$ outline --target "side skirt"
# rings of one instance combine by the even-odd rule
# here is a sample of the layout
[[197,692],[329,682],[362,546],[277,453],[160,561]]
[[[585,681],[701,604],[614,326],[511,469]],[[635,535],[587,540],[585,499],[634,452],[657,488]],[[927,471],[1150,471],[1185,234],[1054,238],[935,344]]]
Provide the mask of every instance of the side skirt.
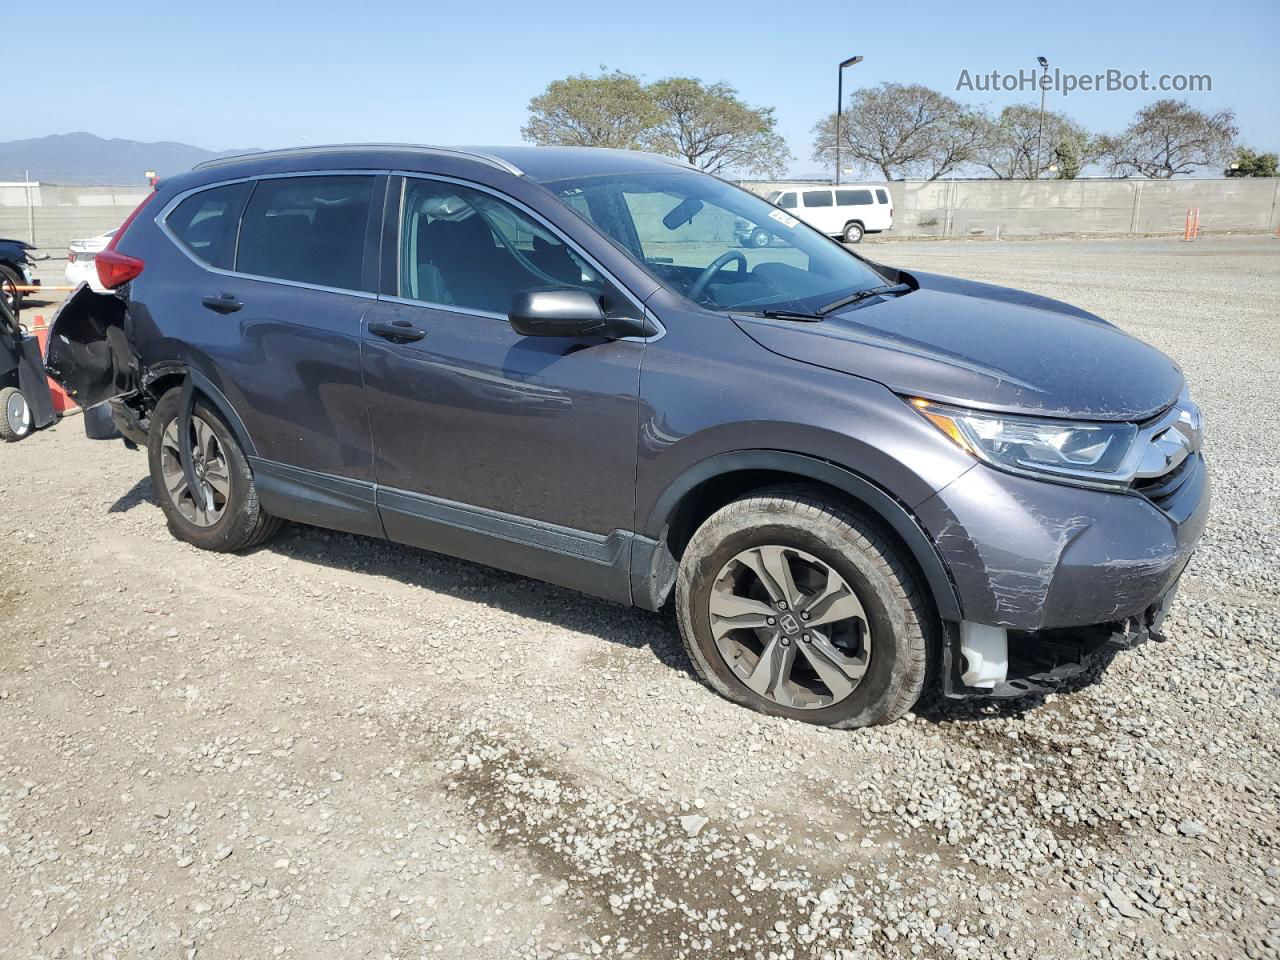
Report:
[[375,487],[373,483],[342,478],[251,456],[249,460],[262,509],[273,515],[286,519],[335,530],[382,538],[386,535],[376,508]]
[[635,534],[620,529],[601,535],[448,500],[298,468],[257,457],[249,457],[262,507],[275,516],[325,528],[382,538],[486,565],[626,604],[631,604],[630,561]]
[[388,538],[624,603],[631,604],[629,565],[633,533],[616,529],[605,536],[411,492],[379,487],[376,500]]

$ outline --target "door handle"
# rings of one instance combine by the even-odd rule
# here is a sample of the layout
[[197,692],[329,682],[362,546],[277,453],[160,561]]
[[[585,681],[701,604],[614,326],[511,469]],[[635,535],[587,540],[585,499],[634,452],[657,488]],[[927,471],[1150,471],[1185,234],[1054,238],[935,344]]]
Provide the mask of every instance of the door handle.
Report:
[[369,332],[375,335],[397,343],[406,343],[421,340],[426,336],[426,331],[405,320],[392,320],[390,321],[371,321],[368,325]]
[[243,307],[243,303],[230,293],[224,293],[218,296],[205,296],[201,301],[203,306],[215,312],[222,314],[228,314],[238,311]]

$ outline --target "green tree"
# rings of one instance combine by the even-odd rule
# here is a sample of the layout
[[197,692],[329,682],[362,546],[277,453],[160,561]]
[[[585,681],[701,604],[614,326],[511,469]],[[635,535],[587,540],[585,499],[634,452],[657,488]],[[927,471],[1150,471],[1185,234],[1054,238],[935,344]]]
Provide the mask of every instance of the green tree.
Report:
[[697,78],[673,77],[652,83],[647,89],[661,117],[646,137],[649,148],[657,152],[683,158],[691,164],[710,173],[718,173],[731,170],[771,177],[782,176],[792,156],[783,138],[776,133],[773,108],[749,106],[739,98],[735,89],[724,83],[704,84]]
[[1277,177],[1280,164],[1280,158],[1274,153],[1266,153],[1258,152],[1246,147],[1239,147],[1231,163],[1224,172],[1227,177]]
[[996,119],[987,121],[984,139],[978,151],[977,161],[999,179],[1031,179],[1049,174],[1051,165],[1057,165],[1057,178],[1073,179],[1088,160],[1089,135],[1081,126],[1062,114],[1050,111],[1044,112],[1042,129],[1040,108],[1033,104],[1014,104],[1005,107]]
[[1089,143],[1088,138],[1082,141],[1068,137],[1060,140],[1054,147],[1053,156],[1054,164],[1057,168],[1055,178],[1061,180],[1072,180],[1079,176],[1086,161],[1086,151]]
[[[865,169],[875,169],[887,179],[902,179],[912,175],[933,180],[974,161],[989,130],[981,114],[940,93],[922,85],[884,83],[877,87],[860,89],[851,94],[840,124],[840,161]],[[833,112],[814,126],[815,142],[812,159],[833,166],[835,161],[836,117]]]
[[579,74],[551,82],[544,92],[532,98],[529,104],[530,118],[521,131],[524,139],[540,145],[586,146],[635,149],[643,146],[646,136],[661,119],[652,98],[638,78],[618,70],[606,73],[603,67],[599,76]]
[[1139,111],[1127,129],[1119,135],[1099,138],[1099,154],[1107,162],[1113,174],[1164,179],[1192,173],[1198,168],[1223,165],[1232,152],[1237,131],[1231,109],[1210,113],[1197,110],[1185,101],[1165,99],[1153,103]]

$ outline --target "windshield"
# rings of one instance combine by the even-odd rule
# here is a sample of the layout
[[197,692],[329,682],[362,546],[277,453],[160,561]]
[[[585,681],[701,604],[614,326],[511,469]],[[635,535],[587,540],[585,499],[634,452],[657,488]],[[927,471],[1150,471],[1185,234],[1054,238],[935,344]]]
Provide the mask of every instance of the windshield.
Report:
[[883,286],[885,278],[818,232],[758,196],[705,174],[678,171],[598,176],[553,181],[545,184],[566,204],[616,242],[629,256],[664,284],[704,307],[728,311],[747,312],[781,311],[811,313],[826,304],[865,289]]

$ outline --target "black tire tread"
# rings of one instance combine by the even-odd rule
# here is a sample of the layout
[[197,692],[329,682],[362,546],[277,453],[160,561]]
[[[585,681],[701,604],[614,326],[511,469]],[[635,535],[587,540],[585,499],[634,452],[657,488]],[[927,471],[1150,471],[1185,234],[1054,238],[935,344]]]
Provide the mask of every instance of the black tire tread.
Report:
[[[829,724],[837,728],[887,724],[902,717],[920,700],[931,674],[931,602],[913,570],[905,564],[885,538],[859,515],[804,487],[784,486],[763,489],[732,502],[711,515],[694,534],[683,556],[689,559],[717,543],[720,531],[728,522],[748,514],[772,514],[774,519],[785,519],[787,515],[826,526],[873,561],[892,589],[892,599],[906,615],[905,668],[894,672],[896,687],[870,724],[857,723],[856,719]],[[698,676],[712,688],[717,689],[692,651],[693,632],[684,603],[675,603],[682,641]],[[687,597],[694,564],[682,562],[678,573],[676,595]]]
[[[0,276],[10,281],[15,287],[24,285],[24,278],[15,270],[6,264],[0,263]],[[21,291],[15,291],[15,302],[13,312],[16,320],[18,314],[22,307],[25,296]]]
[[[230,445],[235,449],[228,451],[232,465],[239,470],[244,494],[243,503],[237,506],[229,504],[228,509],[237,511],[240,515],[229,532],[218,539],[188,534],[175,518],[175,510],[153,472],[153,482],[170,527],[175,536],[198,547],[215,552],[235,553],[261,545],[277,534],[283,523],[280,518],[271,515],[261,508],[249,463],[222,417],[201,399],[196,399],[196,409],[205,420],[216,420],[223,429],[226,438],[219,438],[225,447]],[[158,415],[161,406],[178,402],[180,391],[175,389],[160,399],[151,418],[153,436],[149,439],[148,448],[149,463],[153,457],[151,447],[155,446],[170,418]]]
[[7,442],[16,442],[30,434],[20,434],[10,428],[6,411],[10,395],[21,393],[16,387],[8,387],[0,388],[0,440]]

